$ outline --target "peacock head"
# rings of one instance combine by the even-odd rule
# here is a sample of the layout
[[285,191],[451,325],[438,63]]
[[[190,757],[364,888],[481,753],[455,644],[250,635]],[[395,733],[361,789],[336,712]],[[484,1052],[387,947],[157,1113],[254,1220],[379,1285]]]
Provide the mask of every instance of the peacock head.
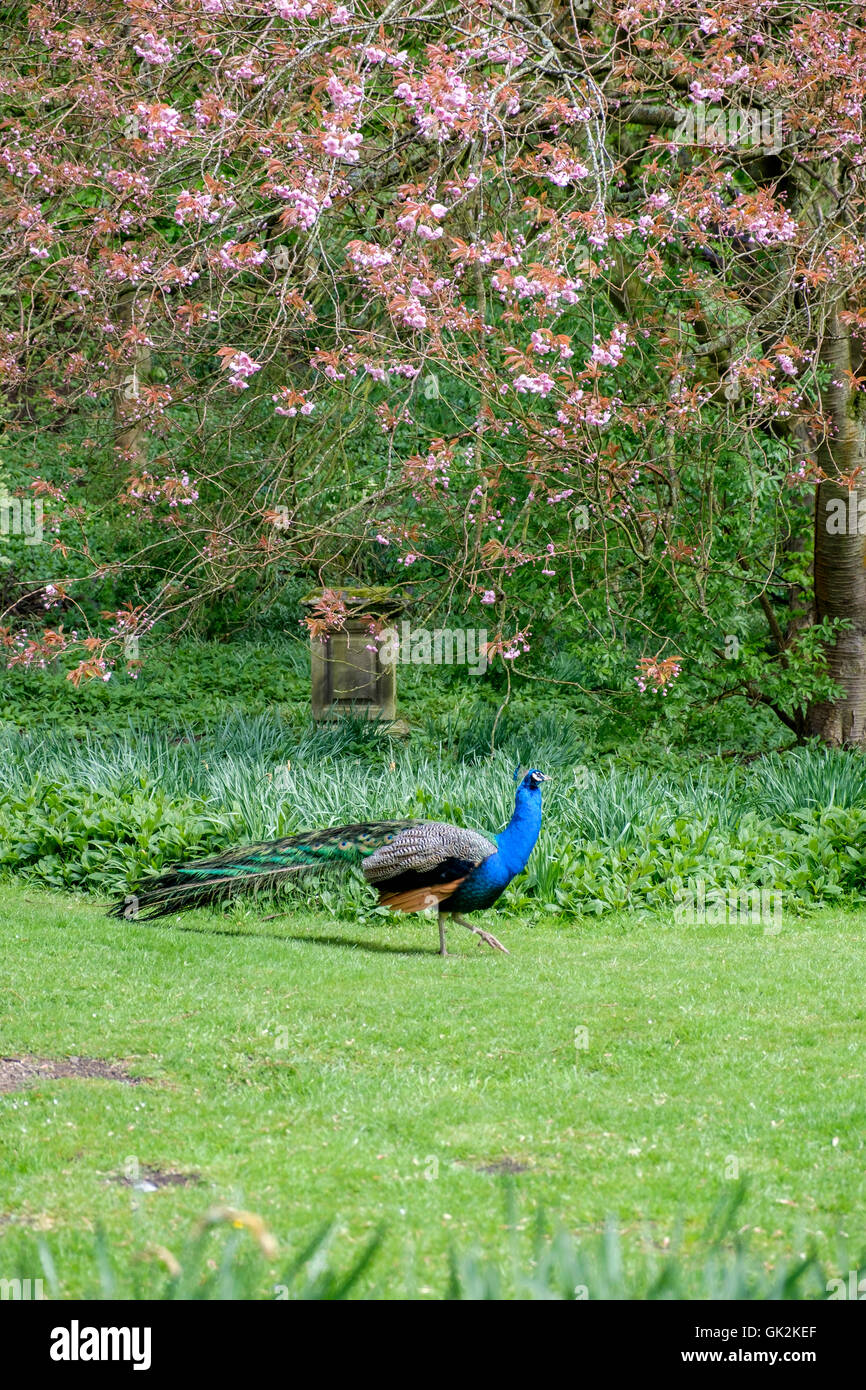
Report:
[[541,790],[542,783],[548,780],[545,774],[531,767],[521,778],[519,766],[514,773],[517,784],[514,813],[508,827],[496,838],[500,853],[512,873],[521,872],[525,866],[540,831],[542,819]]
[[519,789],[527,792],[540,794],[541,784],[550,779],[546,775],[536,769],[530,769],[521,780]]

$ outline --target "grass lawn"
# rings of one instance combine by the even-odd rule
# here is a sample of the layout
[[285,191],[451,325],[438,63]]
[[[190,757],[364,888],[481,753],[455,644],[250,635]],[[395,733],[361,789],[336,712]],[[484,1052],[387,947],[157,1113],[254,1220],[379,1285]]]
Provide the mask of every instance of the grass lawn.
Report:
[[[121,1061],[147,1084],[95,1079],[49,1079],[0,1095],[0,1248],[11,1257],[40,1231],[51,1251],[63,1296],[94,1292],[93,1232],[100,1223],[121,1266],[153,1244],[177,1252],[197,1218],[216,1202],[257,1212],[287,1252],[299,1247],[326,1218],[337,1219],[334,1252],[349,1262],[383,1221],[385,1242],[360,1286],[387,1296],[443,1295],[450,1247],[508,1256],[501,1170],[523,1168],[514,1179],[520,1224],[528,1227],[538,1206],[581,1239],[595,1239],[608,1215],[617,1218],[627,1261],[680,1238],[687,1258],[716,1202],[743,1177],[750,1186],[741,1215],[753,1252],[769,1265],[815,1246],[832,1274],[839,1270],[841,1236],[857,1254],[866,1246],[866,1111],[862,912],[787,921],[776,937],[756,926],[690,927],[611,919],[529,926],[503,912],[485,917],[513,954],[495,955],[459,927],[450,928],[451,959],[439,959],[434,922],[396,917],[369,927],[335,923],[321,913],[261,920],[271,909],[192,914],[157,924],[109,922],[93,902],[6,885],[0,891],[0,1055]],[[139,1169],[200,1176],[146,1192],[116,1181]],[[264,1269],[259,1291],[267,1297],[276,1277]]]

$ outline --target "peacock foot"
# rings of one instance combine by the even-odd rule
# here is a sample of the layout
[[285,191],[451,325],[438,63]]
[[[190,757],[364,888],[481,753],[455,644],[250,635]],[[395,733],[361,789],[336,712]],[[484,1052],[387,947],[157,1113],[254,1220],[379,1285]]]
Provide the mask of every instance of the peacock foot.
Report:
[[480,938],[494,950],[498,950],[506,954],[510,954],[509,950],[494,936],[486,931],[476,928],[475,931]]
[[[493,935],[474,925],[456,913],[452,913],[453,920],[467,929],[482,940],[493,949],[500,951],[506,954],[510,954],[506,947]],[[442,950],[444,953],[444,924],[445,914],[440,914],[440,941]]]

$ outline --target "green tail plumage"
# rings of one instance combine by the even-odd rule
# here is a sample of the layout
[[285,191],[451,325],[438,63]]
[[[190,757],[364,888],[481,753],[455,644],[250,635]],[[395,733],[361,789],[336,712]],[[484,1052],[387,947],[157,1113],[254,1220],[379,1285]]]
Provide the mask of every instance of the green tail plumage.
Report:
[[228,851],[221,855],[179,866],[145,880],[134,893],[112,907],[108,915],[123,918],[155,918],[190,908],[197,908],[236,895],[269,889],[303,873],[343,870],[361,863],[364,858],[412,822],[406,820],[358,824],[302,834]]

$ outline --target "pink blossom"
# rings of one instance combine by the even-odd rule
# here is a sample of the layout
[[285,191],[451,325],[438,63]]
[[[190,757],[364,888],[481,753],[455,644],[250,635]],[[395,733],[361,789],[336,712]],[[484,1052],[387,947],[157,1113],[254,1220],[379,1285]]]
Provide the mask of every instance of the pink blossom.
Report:
[[189,135],[183,125],[181,115],[175,108],[156,102],[149,105],[139,103],[135,110],[151,153],[162,153],[171,145],[183,145],[188,141]]
[[332,72],[327,79],[326,90],[336,110],[343,110],[357,105],[363,97],[363,87],[358,84],[346,85]]
[[311,17],[315,7],[311,0],[274,0],[274,8],[280,17],[286,19],[298,19]]
[[520,393],[538,394],[543,397],[547,396],[554,386],[554,381],[547,373],[541,373],[533,377],[523,373],[515,378],[513,382],[514,389]]
[[403,323],[406,327],[420,330],[427,327],[427,317],[424,309],[416,297],[409,296],[401,310],[400,316]]
[[621,361],[628,338],[626,325],[620,324],[615,328],[609,341],[606,345],[595,340],[591,353],[591,360],[598,365],[615,366]]
[[230,373],[229,383],[235,390],[248,390],[248,383],[246,379],[261,370],[261,364],[256,363],[246,352],[238,352],[224,360],[223,367]]
[[161,65],[170,61],[173,55],[170,46],[164,38],[156,36],[150,31],[140,37],[140,42],[134,45],[134,52],[146,62],[155,65]]
[[378,270],[390,264],[393,259],[392,253],[374,244],[355,240],[348,243],[346,249],[347,256],[357,269]]
[[284,387],[280,392],[272,395],[272,402],[279,402],[275,407],[275,414],[286,417],[309,416],[315,408],[315,404],[306,399],[307,394],[304,390],[299,391],[289,387]]
[[222,246],[217,254],[218,261],[225,268],[235,270],[247,269],[262,264],[267,258],[267,252],[261,248],[240,245],[233,240],[229,240]]
[[353,164],[359,161],[359,148],[363,141],[363,137],[358,131],[346,131],[335,128],[327,129],[322,139],[322,148],[325,154],[332,158],[339,159],[344,162]]
[[707,86],[698,80],[694,80],[690,85],[689,91],[692,98],[695,102],[706,101],[720,101],[724,95],[724,91],[722,87],[718,85],[714,86]]
[[185,225],[187,218],[193,218],[211,225],[218,221],[223,212],[235,206],[235,200],[227,194],[217,195],[206,190],[182,190],[178,197],[174,217],[178,225]]
[[544,171],[546,178],[558,187],[564,187],[584,179],[588,176],[589,170],[586,164],[575,158],[565,151],[558,151],[553,161],[548,165]]

